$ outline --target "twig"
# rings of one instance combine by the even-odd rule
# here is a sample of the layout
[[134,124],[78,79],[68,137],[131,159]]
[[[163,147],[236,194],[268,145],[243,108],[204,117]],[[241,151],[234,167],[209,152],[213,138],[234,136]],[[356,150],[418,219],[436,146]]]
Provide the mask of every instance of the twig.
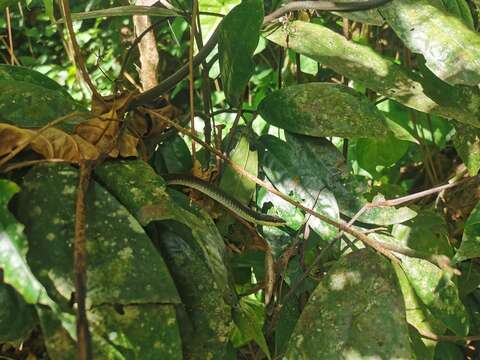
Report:
[[[193,0],[192,3],[191,29],[190,36],[189,61],[188,60],[189,76],[189,92],[190,118],[190,125],[193,132],[195,133],[195,116],[194,93],[194,55],[195,45],[196,23],[198,11],[198,4],[197,0]],[[192,149],[192,160],[195,167],[196,161],[196,154],[195,141],[192,141],[191,147]]]
[[417,329],[421,337],[432,340],[437,341],[460,342],[458,341],[467,342],[476,341],[480,341],[480,335],[468,336],[458,336],[442,335],[438,335],[431,333],[423,331],[424,330]]
[[99,94],[97,90],[93,84],[88,73],[84,60],[81,54],[80,48],[76,40],[75,33],[73,28],[70,9],[69,0],[61,0],[63,11],[64,20],[73,46],[75,64],[79,69],[81,73],[84,80],[90,89],[92,93],[92,97],[96,100],[101,102],[101,103],[105,104],[103,97]]
[[86,241],[86,198],[92,170],[92,162],[83,160],[80,164],[79,182],[76,199],[75,222],[74,257],[75,293],[75,298],[77,306],[76,315],[78,353],[77,355],[79,360],[92,360],[92,355],[91,338],[88,325],[88,321],[86,311],[86,297],[87,287],[86,262],[87,258]]
[[366,205],[368,208],[390,206],[395,206],[414,200],[427,196],[438,193],[457,186],[471,180],[477,176],[465,178],[459,181],[455,181],[423,191],[412,194],[399,198],[395,199],[378,201],[374,201]]

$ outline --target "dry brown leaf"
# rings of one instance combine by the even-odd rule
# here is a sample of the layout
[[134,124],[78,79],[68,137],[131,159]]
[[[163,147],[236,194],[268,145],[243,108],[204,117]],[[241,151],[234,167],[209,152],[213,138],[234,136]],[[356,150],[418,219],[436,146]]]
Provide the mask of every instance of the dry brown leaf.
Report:
[[119,152],[121,157],[137,157],[138,155],[137,147],[139,140],[138,138],[126,132],[121,135],[119,139],[118,146]]
[[[114,155],[116,151],[112,150],[112,146],[117,139],[120,128],[120,124],[117,117],[117,115],[113,110],[107,113],[80,124],[75,128],[75,133],[94,146],[98,149],[100,153],[104,153],[110,150]],[[118,156],[118,149],[117,154]]]
[[[0,144],[0,156],[6,155],[16,148],[32,141],[31,147],[36,151],[48,158],[52,158],[54,152],[53,147],[45,138],[37,136],[35,139],[36,132],[33,130],[19,128],[10,124],[0,123],[0,138],[3,140]],[[35,149],[41,149],[41,152],[40,152]]]

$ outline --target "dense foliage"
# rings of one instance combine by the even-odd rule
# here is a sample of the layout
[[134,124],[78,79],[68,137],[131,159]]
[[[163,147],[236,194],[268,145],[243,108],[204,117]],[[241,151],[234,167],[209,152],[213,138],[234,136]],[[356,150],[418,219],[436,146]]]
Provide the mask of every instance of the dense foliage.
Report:
[[[0,93],[0,359],[73,359],[92,344],[93,359],[474,359],[480,357],[480,181],[476,175],[480,169],[480,2],[475,0],[373,0],[381,6],[361,11],[329,11],[304,9],[275,16],[285,4],[279,1],[245,0],[166,0],[153,4],[91,0],[87,2],[0,0]],[[168,185],[169,174],[188,174],[209,182],[214,192],[220,190],[220,203],[200,191]],[[284,224],[260,224],[238,212],[227,196]],[[145,85],[146,61],[159,51],[151,88]],[[135,32],[139,15],[149,14],[152,24],[142,35]],[[147,33],[153,34],[154,52],[138,45],[147,42]],[[88,328],[82,321],[82,309],[86,309]],[[86,252],[86,270],[81,266]]]

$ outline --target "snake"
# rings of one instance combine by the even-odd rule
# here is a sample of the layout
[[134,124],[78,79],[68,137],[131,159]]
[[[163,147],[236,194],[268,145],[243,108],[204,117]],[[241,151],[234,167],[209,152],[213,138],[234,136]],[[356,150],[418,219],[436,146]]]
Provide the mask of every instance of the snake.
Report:
[[247,221],[258,225],[279,227],[286,225],[286,221],[279,217],[257,212],[246,206],[220,189],[205,181],[190,175],[162,174],[162,177],[168,186],[182,186],[194,189],[214,200],[228,210]]

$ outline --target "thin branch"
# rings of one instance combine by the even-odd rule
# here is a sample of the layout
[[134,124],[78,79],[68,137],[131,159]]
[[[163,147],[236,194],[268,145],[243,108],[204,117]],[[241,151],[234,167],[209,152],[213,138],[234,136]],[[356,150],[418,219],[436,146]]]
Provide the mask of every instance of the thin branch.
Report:
[[468,336],[458,336],[442,335],[438,335],[420,330],[421,329],[417,329],[417,330],[420,334],[421,337],[432,340],[437,341],[459,342],[465,342],[480,341],[480,335]]
[[91,338],[89,330],[86,309],[87,278],[86,271],[87,252],[86,247],[86,196],[91,176],[92,168],[92,163],[88,161],[82,161],[80,164],[79,182],[76,199],[75,220],[74,258],[75,292],[75,298],[77,306],[76,312],[78,356],[78,360],[90,360],[93,358],[92,353]]
[[477,176],[473,177],[465,178],[459,181],[455,181],[423,191],[408,195],[400,198],[388,200],[374,201],[371,203],[367,204],[367,208],[390,206],[395,206],[424,197],[438,193],[457,186],[471,180]]
[[[194,83],[194,60],[195,40],[198,9],[198,4],[197,0],[193,0],[192,3],[191,29],[190,36],[189,61],[188,60],[189,80],[189,94],[190,118],[190,125],[193,132],[195,133],[195,119],[194,90],[195,92]],[[191,145],[192,153],[192,160],[195,167],[196,160],[196,152],[195,141],[192,141]]]
[[63,9],[63,13],[64,19],[74,51],[74,58],[76,65],[79,69],[81,73],[84,80],[92,92],[92,96],[95,100],[99,101],[104,104],[105,103],[102,96],[98,92],[91,80],[89,75],[83,58],[81,54],[80,48],[76,40],[75,34],[72,23],[70,7],[69,0],[61,0],[62,5]]

